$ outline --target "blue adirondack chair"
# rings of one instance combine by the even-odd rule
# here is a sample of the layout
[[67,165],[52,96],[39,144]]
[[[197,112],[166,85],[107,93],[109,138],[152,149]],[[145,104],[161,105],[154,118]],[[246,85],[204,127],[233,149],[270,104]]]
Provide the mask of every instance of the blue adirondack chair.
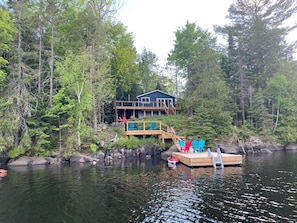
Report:
[[199,152],[199,142],[197,140],[193,140],[192,142],[192,146],[193,152]]
[[128,130],[137,130],[137,126],[136,123],[132,122],[129,122],[128,125]]
[[198,152],[203,152],[205,144],[205,140],[201,139],[200,141],[199,139],[199,143]]
[[181,151],[184,152],[185,148],[185,141],[184,140],[180,140],[178,141],[179,145]]
[[153,122],[152,121],[150,128],[149,126],[149,130],[156,130],[157,128],[157,123]]

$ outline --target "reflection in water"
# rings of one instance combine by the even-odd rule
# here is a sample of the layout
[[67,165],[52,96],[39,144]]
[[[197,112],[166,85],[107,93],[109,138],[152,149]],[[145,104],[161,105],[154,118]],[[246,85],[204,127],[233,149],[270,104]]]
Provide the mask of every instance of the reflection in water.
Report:
[[207,220],[215,220],[215,212],[219,212],[218,216],[222,215],[220,212],[224,203],[220,199],[222,198],[221,194],[224,190],[226,178],[229,178],[237,182],[242,181],[242,167],[226,167],[223,169],[214,170],[213,168],[190,168],[183,165],[177,165],[175,169],[170,172],[168,178],[164,179],[162,184],[155,185],[154,191],[159,191],[160,193],[152,197],[150,203],[154,204],[149,206],[148,210],[144,210],[145,218],[142,222],[197,222],[202,219]]
[[103,165],[79,165],[55,167],[48,167],[42,166],[31,168],[27,167],[9,168],[9,174],[0,181],[0,222],[103,222],[242,222],[297,222],[297,153],[289,154],[282,152],[260,156],[246,156],[243,167],[227,167],[223,169],[203,168],[190,168],[178,163],[174,169],[168,168],[167,163],[157,160],[127,161],[111,166]]

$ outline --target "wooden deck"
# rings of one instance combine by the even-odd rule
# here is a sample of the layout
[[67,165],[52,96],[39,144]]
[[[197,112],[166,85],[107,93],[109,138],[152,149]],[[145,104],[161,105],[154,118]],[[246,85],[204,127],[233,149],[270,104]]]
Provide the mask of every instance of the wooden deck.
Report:
[[183,136],[177,136],[175,133],[174,129],[173,129],[167,125],[159,121],[127,121],[125,124],[125,135],[128,136],[151,136],[155,135],[159,137],[158,138],[164,142],[164,140],[168,139],[173,140],[174,144],[178,147],[178,140],[181,139],[185,139],[185,137]]
[[[190,167],[213,167],[213,163],[211,158],[208,156],[208,152],[196,153],[188,153],[174,152],[173,151],[172,156],[179,159],[181,163],[182,163]],[[242,155],[239,155],[222,153],[222,157],[224,166],[229,166],[242,165]],[[217,159],[217,154],[216,152],[212,152],[213,156]]]
[[168,107],[172,106],[173,107],[177,110],[181,110],[181,109],[180,105],[176,103],[171,105],[168,105],[161,103],[152,102],[147,104],[143,103],[140,103],[136,101],[115,101],[114,104],[114,109],[118,109],[135,110],[165,110],[167,106]]

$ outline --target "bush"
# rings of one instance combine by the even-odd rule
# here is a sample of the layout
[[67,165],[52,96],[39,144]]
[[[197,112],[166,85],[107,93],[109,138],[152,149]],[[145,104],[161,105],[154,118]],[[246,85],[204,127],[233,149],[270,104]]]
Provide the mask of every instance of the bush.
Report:
[[90,150],[94,153],[96,153],[97,149],[97,145],[95,144],[91,144],[90,146]]
[[8,156],[12,159],[24,154],[25,154],[26,150],[26,149],[22,147],[23,148],[15,148],[11,149],[8,153]]
[[159,140],[157,138],[153,137],[147,137],[149,138],[144,138],[140,140],[139,139],[139,144],[140,146],[151,145],[156,144],[154,143],[159,143]]
[[50,151],[47,149],[39,147],[34,147],[34,152],[35,156],[40,157],[45,157],[50,156]]
[[140,140],[136,137],[135,136],[131,136],[131,137],[120,138],[117,144],[120,147],[124,147],[128,149],[134,149],[138,148],[140,144]]

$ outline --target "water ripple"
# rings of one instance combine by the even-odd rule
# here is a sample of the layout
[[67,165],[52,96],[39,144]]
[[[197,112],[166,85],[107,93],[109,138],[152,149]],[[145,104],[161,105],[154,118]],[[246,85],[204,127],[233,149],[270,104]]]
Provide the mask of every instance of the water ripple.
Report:
[[179,164],[175,170],[168,169],[165,165],[157,165],[151,168],[126,168],[119,169],[115,168],[83,167],[76,168],[64,167],[60,168],[11,170],[8,176],[0,181],[0,222],[72,222],[97,222],[104,223],[129,222],[133,223],[144,222],[177,222],[287,222],[292,223],[297,221],[297,171],[287,162],[296,163],[297,157],[291,156],[285,158],[270,156],[268,157],[247,157],[245,165],[241,167],[227,167],[223,170],[214,171],[213,168],[189,168]]

